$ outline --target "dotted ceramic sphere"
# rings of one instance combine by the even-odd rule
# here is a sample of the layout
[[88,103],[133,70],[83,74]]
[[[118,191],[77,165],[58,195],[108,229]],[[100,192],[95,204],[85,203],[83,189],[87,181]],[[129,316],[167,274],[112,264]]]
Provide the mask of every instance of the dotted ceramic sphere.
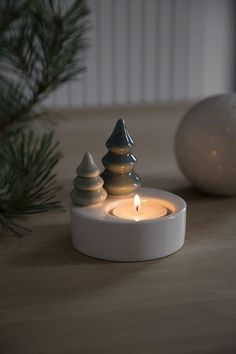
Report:
[[175,145],[177,160],[182,171],[195,187],[205,192],[218,195],[236,195],[236,94],[225,94],[213,96],[201,101],[190,109],[184,117],[177,131]]

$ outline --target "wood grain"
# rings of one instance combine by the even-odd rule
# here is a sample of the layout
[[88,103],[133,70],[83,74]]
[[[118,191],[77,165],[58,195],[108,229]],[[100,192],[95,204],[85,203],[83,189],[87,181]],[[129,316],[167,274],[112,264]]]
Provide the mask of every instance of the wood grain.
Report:
[[188,204],[187,237],[185,247],[175,254],[161,260],[137,263],[115,263],[96,260],[82,255],[75,251],[71,245],[68,213],[54,213],[37,216],[29,220],[33,233],[21,239],[6,236],[0,238],[0,354],[92,354],[97,353],[108,354],[192,354],[199,353],[230,354],[236,353],[236,220],[235,216],[236,198],[218,198],[201,194],[191,188],[178,170],[175,162],[173,148],[173,136],[179,120],[187,105],[172,106],[108,109],[104,110],[70,111],[70,118],[59,125],[58,130],[64,157],[58,169],[59,179],[65,188],[60,197],[66,207],[68,202],[67,196],[76,167],[85,150],[90,150],[98,163],[106,150],[104,143],[111,131],[117,116],[126,118],[129,130],[136,143],[135,154],[139,159],[136,170],[143,178],[143,185],[167,189],[184,197]]

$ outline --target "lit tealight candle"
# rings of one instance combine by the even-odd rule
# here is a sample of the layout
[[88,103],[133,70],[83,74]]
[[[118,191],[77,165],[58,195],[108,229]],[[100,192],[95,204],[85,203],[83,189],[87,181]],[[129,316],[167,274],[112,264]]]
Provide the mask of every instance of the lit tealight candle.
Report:
[[147,220],[159,218],[166,215],[167,213],[167,209],[159,204],[158,202],[159,201],[152,198],[148,198],[142,199],[142,204],[140,198],[137,194],[136,194],[132,203],[132,201],[123,202],[119,204],[112,210],[112,214],[117,217],[124,219],[132,220],[137,221],[143,220]]

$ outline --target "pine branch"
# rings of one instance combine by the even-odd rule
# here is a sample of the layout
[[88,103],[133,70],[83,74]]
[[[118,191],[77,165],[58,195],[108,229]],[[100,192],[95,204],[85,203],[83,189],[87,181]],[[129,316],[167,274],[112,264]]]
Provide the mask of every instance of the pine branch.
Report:
[[52,133],[38,137],[32,132],[26,130],[28,124],[34,120],[43,118],[49,114],[41,105],[43,101],[50,93],[69,80],[73,79],[84,70],[84,58],[87,45],[88,15],[89,11],[86,5],[86,0],[1,0],[0,5],[0,226],[7,228],[16,234],[21,235],[28,230],[17,224],[13,221],[25,215],[48,211],[59,207],[59,203],[54,199],[59,188],[55,182],[56,175],[51,172],[59,160],[61,155],[58,151],[58,143],[54,141]]
[[40,112],[38,106],[50,93],[69,80],[73,78],[84,70],[84,57],[87,44],[86,32],[88,28],[88,10],[85,0],[75,0],[71,2],[52,0],[32,0],[29,2],[22,2],[23,9],[21,18],[16,21],[8,22],[4,27],[4,31],[1,35],[0,64],[1,73],[0,78],[0,92],[6,85],[14,88],[18,103],[14,111],[12,106],[8,113],[8,101],[4,99],[0,101],[0,111],[4,113],[4,120],[0,119],[0,133],[8,129],[13,127],[16,122],[18,126],[32,120],[32,110],[36,109]]
[[26,133],[20,132],[12,134],[10,138],[0,144],[0,168],[1,172],[0,177],[0,225],[12,231],[17,234],[22,233],[21,227],[11,220],[21,217],[25,215],[44,212],[60,207],[59,202],[55,200],[56,194],[61,188],[56,185],[56,174],[51,172],[61,157],[61,154],[58,150],[58,142],[54,140],[53,133],[45,134],[41,137],[37,137],[32,131]]

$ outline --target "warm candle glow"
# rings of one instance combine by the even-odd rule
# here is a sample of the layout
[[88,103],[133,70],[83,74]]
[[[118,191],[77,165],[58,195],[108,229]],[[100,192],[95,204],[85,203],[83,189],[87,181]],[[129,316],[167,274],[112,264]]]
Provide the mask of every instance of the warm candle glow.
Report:
[[112,211],[112,215],[121,218],[129,220],[139,221],[144,220],[149,220],[159,218],[164,216],[167,214],[167,210],[158,200],[151,198],[141,198],[136,194],[134,198],[126,201],[120,201],[116,207]]
[[141,201],[139,195],[136,194],[134,198],[134,202],[135,210],[138,212],[141,205]]

